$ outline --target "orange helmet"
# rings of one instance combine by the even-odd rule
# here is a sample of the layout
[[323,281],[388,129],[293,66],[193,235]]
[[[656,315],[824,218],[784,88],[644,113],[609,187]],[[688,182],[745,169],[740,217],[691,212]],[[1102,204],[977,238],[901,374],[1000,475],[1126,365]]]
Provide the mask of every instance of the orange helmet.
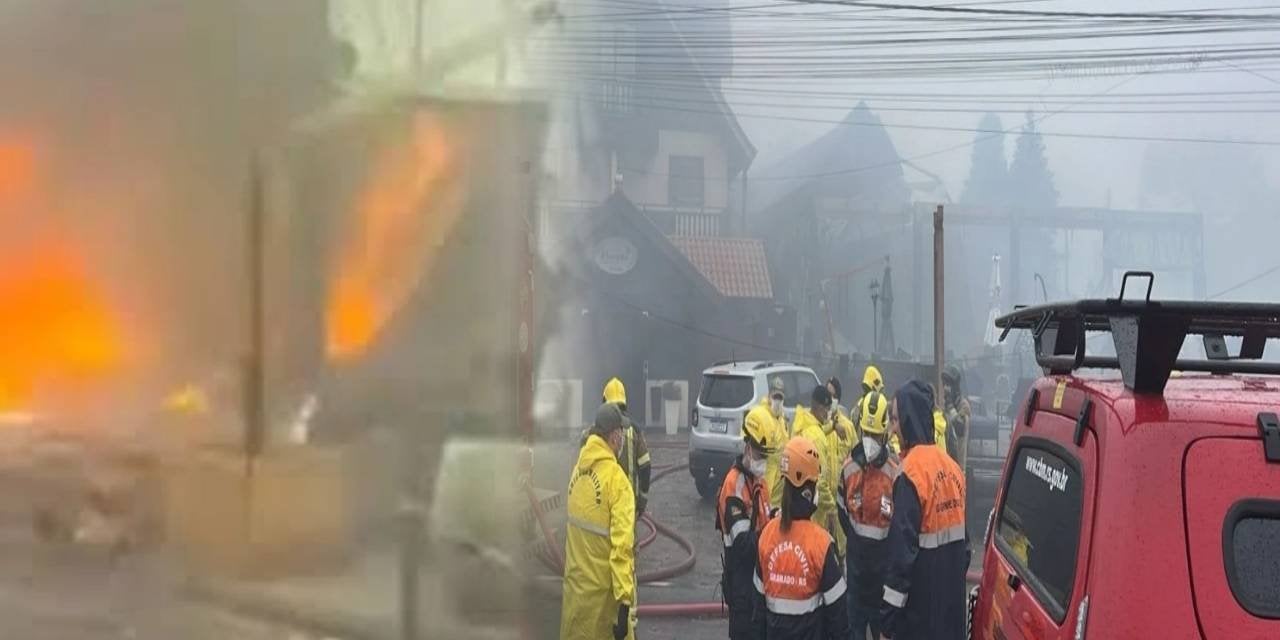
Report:
[[785,477],[789,483],[798,488],[817,479],[820,473],[820,467],[819,456],[815,445],[808,439],[797,435],[788,441],[781,455],[780,466],[781,475]]

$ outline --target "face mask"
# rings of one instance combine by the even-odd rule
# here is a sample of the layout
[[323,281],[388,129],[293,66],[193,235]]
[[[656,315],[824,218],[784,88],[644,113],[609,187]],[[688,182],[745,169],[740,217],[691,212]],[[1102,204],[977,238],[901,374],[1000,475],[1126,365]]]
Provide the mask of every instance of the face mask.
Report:
[[758,478],[762,477],[766,474],[767,463],[765,458],[759,457],[755,454],[751,454],[746,461],[746,468],[751,475]]
[[863,443],[864,452],[867,460],[874,460],[880,455],[881,449],[881,445],[873,438],[869,436],[864,436]]
[[782,415],[784,410],[783,405],[783,401],[779,399],[771,399],[770,405],[771,411],[773,415],[778,416]]

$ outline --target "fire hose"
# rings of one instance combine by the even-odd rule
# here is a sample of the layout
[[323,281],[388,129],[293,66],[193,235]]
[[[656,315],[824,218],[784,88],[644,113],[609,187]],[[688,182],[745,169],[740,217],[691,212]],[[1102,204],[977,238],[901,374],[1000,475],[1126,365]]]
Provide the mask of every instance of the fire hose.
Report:
[[[637,583],[650,583],[669,579],[684,574],[693,568],[696,562],[696,552],[692,542],[648,513],[639,520],[651,530],[637,542],[638,548],[646,547],[654,541],[660,534],[670,539],[685,551],[687,555],[681,562],[646,573],[637,575]],[[683,617],[727,616],[727,609],[721,601],[711,602],[640,604],[636,609],[637,617]],[[546,549],[539,557],[547,568],[559,575],[564,575],[564,561],[555,537],[546,522],[545,516],[531,486],[526,485],[526,493],[529,498],[535,518],[546,542]],[[687,469],[687,464],[681,463],[654,468],[651,483],[675,472]]]
[[[637,576],[639,583],[648,583],[667,579],[681,575],[692,569],[697,558],[692,543],[672,529],[646,514],[639,520],[649,528],[649,533],[640,539],[637,546],[643,548],[654,542],[660,533],[673,540],[688,553],[686,559],[675,565]],[[723,602],[693,602],[680,603],[640,604],[637,608],[637,617],[726,617],[729,611]],[[546,567],[559,575],[563,575],[564,563],[555,538],[545,520],[545,515],[530,486],[525,486],[536,520],[547,543],[547,551],[539,556]],[[651,479],[652,483],[672,473],[687,469],[687,464],[680,463],[655,468]],[[968,571],[965,580],[971,584],[981,582],[981,571]]]

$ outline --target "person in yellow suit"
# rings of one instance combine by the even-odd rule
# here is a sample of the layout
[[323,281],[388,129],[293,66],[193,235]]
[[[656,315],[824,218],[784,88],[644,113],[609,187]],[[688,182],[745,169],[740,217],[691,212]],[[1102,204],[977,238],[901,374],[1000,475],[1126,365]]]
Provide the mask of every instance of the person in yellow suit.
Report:
[[833,459],[840,463],[849,455],[855,444],[860,438],[847,410],[841,403],[842,393],[842,385],[837,378],[831,376],[826,383],[826,387],[832,398],[831,418],[830,422],[833,426]]
[[642,429],[635,426],[628,414],[627,401],[625,388],[621,380],[615,377],[607,382],[602,392],[603,402],[617,404],[624,417],[624,447],[619,456],[619,461],[632,484],[636,499],[637,518],[643,515],[647,506],[648,493],[651,482],[651,458]]
[[831,436],[833,429],[830,420],[832,397],[824,386],[816,386],[811,395],[811,407],[797,406],[792,425],[792,437],[801,436],[812,442],[819,452],[820,470],[817,484],[816,509],[811,520],[827,530],[835,541],[837,554],[840,558],[844,557],[845,536],[838,519],[836,497],[841,461],[835,460]]
[[[781,378],[774,377],[770,382],[770,390],[768,395],[748,413],[745,419],[754,429],[761,429],[771,443],[785,443],[789,437],[786,426],[784,408],[785,388]],[[782,489],[779,462],[781,451],[781,446],[772,446],[766,449],[766,468],[764,480],[771,509],[779,509]]]
[[632,486],[617,460],[625,444],[624,418],[617,404],[605,403],[598,410],[595,420],[569,479],[567,507],[568,518],[560,634],[560,640],[634,640],[636,622],[631,610],[635,600],[635,497]]
[[[853,420],[860,423],[866,409],[866,403],[871,392],[885,393],[885,384],[882,374],[876,366],[870,364],[865,368],[862,384],[863,395],[858,404],[859,409]],[[901,444],[897,435],[893,434],[889,441],[889,449],[896,455],[901,453]]]

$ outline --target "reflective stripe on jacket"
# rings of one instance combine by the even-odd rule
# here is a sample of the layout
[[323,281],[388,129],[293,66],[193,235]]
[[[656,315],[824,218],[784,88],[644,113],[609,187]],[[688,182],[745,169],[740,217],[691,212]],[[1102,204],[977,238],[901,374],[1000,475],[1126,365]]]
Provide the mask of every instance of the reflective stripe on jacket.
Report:
[[849,531],[848,553],[851,579],[852,596],[866,611],[875,611],[882,598],[887,553],[885,540],[888,536],[893,512],[893,483],[900,472],[900,464],[896,456],[883,449],[874,453],[872,462],[867,460],[868,438],[854,448],[842,471],[842,514]]
[[964,475],[952,459],[929,442],[911,447],[903,461],[903,470],[894,483],[893,500],[894,511],[888,540],[889,562],[885,577],[882,612],[882,633],[891,638],[957,640],[965,637],[966,604],[964,586],[969,554],[966,544]]
[[634,544],[635,514],[632,487],[609,446],[599,435],[591,434],[586,439],[570,477],[567,494],[568,524],[566,534],[565,565],[560,638],[564,640],[596,640],[611,637],[620,603],[635,604]]
[[815,446],[819,455],[820,469],[815,500],[816,509],[812,516],[811,520],[826,530],[832,537],[836,544],[837,555],[844,556],[844,534],[838,522],[836,497],[839,471],[836,467],[838,463],[834,458],[828,433],[823,426],[807,408],[798,405],[791,429],[793,436],[801,436],[810,440]]
[[769,446],[767,453],[765,477],[763,479],[769,506],[776,508],[780,506],[781,490],[781,477],[779,463],[782,449],[788,438],[785,419],[774,416],[771,409],[769,396],[767,396],[749,411],[747,419],[758,419],[770,425]]
[[893,483],[900,471],[896,460],[891,457],[882,467],[866,462],[862,448],[860,444],[846,463],[842,472],[842,481],[844,505],[849,515],[854,534],[872,540],[882,540],[887,537],[893,512],[892,501]]
[[787,533],[782,531],[780,518],[773,518],[760,534],[757,569],[755,584],[758,592],[763,597],[767,630],[765,636],[771,640],[847,640],[849,631],[848,612],[845,603],[846,582],[830,536],[823,528],[808,520],[793,521]]
[[641,429],[632,425],[625,427],[625,440],[623,450],[619,458],[626,463],[625,471],[632,486],[636,504],[636,517],[643,515],[647,507],[647,502],[651,479],[651,459],[646,440]]
[[754,640],[763,638],[763,613],[758,610],[753,581],[756,564],[759,534],[768,521],[768,497],[762,479],[753,477],[744,470],[740,458],[727,473],[717,501],[717,530],[722,533],[724,545],[721,587],[729,612],[729,635],[732,640]]

